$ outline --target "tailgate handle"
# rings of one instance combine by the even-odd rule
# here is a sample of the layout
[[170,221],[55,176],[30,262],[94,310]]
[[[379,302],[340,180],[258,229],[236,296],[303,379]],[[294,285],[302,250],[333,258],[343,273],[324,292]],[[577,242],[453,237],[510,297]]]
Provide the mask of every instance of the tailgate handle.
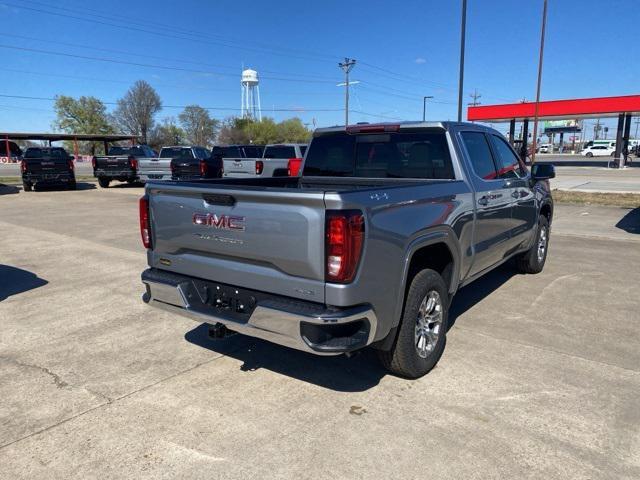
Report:
[[235,205],[236,201],[234,197],[230,195],[218,194],[203,194],[202,196],[204,200],[207,204],[214,205],[232,206]]

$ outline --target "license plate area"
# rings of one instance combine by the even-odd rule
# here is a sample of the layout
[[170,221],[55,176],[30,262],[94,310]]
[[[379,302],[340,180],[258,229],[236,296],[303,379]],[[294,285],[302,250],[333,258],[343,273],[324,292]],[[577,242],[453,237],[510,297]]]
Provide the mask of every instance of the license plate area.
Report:
[[247,323],[253,312],[259,300],[267,295],[255,291],[231,286],[225,284],[196,279],[192,279],[187,285],[185,295],[189,304],[189,308],[206,314],[211,314],[241,323]]

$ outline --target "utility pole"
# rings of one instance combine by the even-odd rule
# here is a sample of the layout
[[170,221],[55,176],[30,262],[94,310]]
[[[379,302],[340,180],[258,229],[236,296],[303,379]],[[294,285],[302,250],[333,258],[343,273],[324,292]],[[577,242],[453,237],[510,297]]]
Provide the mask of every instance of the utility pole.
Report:
[[539,55],[538,68],[538,72],[534,121],[534,129],[532,143],[531,165],[535,164],[535,159],[537,144],[539,109],[540,96],[542,73],[543,64],[544,46],[546,25],[547,13],[547,0],[543,0],[543,11],[541,31]]
[[462,108],[463,98],[464,76],[464,67],[465,45],[466,24],[466,20],[467,0],[462,0],[461,32],[460,54],[459,77],[458,107],[458,113],[457,118],[458,122],[462,122]]
[[481,104],[482,103],[477,100],[483,96],[477,92],[477,89],[474,89],[474,93],[469,95],[469,96],[474,100],[467,105],[473,106],[476,106]]
[[345,57],[344,62],[339,63],[339,67],[342,69],[345,74],[345,128],[349,123],[349,74],[355,65],[357,60]]
[[598,140],[599,139],[600,125],[600,119],[598,118],[594,127],[594,140]]
[[427,99],[432,99],[435,97],[431,96],[424,96],[423,99],[423,116],[422,121],[424,122],[426,119],[426,103]]

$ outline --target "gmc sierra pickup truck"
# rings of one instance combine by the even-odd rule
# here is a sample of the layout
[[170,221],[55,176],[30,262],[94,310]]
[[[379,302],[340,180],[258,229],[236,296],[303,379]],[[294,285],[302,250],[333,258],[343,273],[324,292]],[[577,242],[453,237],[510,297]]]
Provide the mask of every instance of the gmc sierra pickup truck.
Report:
[[324,356],[349,352],[372,345],[389,371],[408,378],[423,376],[436,365],[445,347],[450,303],[457,290],[513,257],[520,272],[539,273],[547,257],[553,206],[548,179],[554,177],[553,165],[534,165],[530,172],[502,135],[492,129],[474,123],[414,123],[359,125],[316,130],[306,155],[301,177],[210,180],[181,183],[149,183],[140,204],[140,227],[149,267],[142,275],[145,302],[210,324],[211,335],[219,338],[229,330]]
[[[303,158],[307,148],[307,144],[292,144],[274,144],[265,146],[262,158],[248,158],[244,157],[234,158],[224,158],[223,165],[223,177],[228,178],[274,177],[281,176],[296,176],[299,165]],[[295,162],[296,175],[291,175],[291,165]]]
[[74,170],[74,157],[68,154],[64,148],[50,147],[31,147],[26,149],[21,164],[21,173],[24,192],[31,191],[35,186],[56,185],[61,185],[73,190],[76,190],[76,182]]
[[138,162],[144,158],[153,158],[157,157],[154,151],[148,145],[137,145],[129,147],[112,146],[108,151],[106,156],[98,156],[93,158],[92,163],[94,174],[101,188],[108,188],[111,181],[116,180],[123,182],[132,183],[139,180],[138,171]]
[[196,180],[208,178],[220,178],[222,174],[222,158],[213,158],[210,151],[204,147],[194,146],[180,146],[176,147],[164,147],[161,152],[161,155],[171,155],[170,166],[173,180]]

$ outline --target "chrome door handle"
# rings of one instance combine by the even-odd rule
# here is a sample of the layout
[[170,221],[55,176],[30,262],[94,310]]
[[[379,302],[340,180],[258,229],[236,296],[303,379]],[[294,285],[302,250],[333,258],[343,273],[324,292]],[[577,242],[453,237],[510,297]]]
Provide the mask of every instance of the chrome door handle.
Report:
[[488,198],[485,196],[482,197],[478,199],[478,204],[482,206],[484,206],[488,205]]

